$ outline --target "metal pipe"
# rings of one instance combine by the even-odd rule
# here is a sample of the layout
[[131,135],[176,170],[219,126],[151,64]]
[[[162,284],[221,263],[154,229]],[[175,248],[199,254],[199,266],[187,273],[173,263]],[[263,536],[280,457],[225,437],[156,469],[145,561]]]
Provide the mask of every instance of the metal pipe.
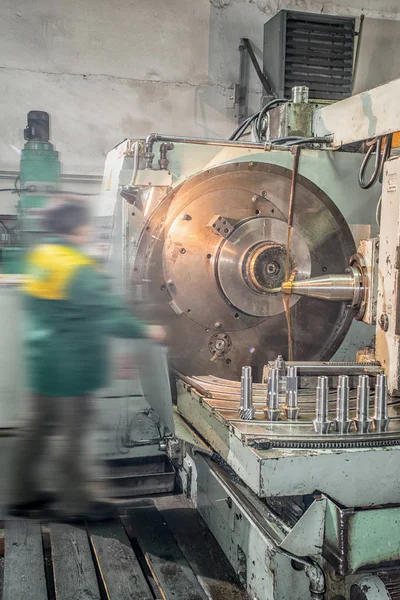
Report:
[[254,416],[255,409],[254,411],[252,400],[252,375],[250,366],[242,366],[241,387],[241,400],[239,410],[239,417],[244,420],[252,420]]
[[385,374],[378,375],[375,390],[375,407],[373,420],[374,426],[375,431],[380,432],[387,431],[389,422],[388,414],[388,410],[387,383],[387,379]]
[[359,270],[355,267],[351,267],[348,274],[330,274],[298,281],[285,281],[282,285],[281,289],[283,293],[291,295],[293,294],[303,296],[311,297],[323,300],[334,301],[345,301],[352,302],[353,307],[357,305],[361,302],[363,294],[363,281]]
[[328,376],[319,376],[316,389],[316,417],[313,422],[316,433],[321,434],[328,434],[331,424],[329,420],[329,397]]
[[349,418],[349,377],[346,375],[340,375],[339,378],[337,390],[337,399],[336,416],[335,423],[336,431],[341,434],[346,434],[349,432],[352,422]]
[[369,375],[360,375],[358,379],[357,394],[356,419],[354,420],[356,431],[360,433],[368,433],[371,428],[372,422],[369,416],[369,404],[370,394]]
[[279,419],[280,410],[279,407],[279,369],[275,367],[270,369],[268,378],[267,391],[267,408],[264,410],[266,419],[271,421],[275,421]]
[[290,151],[291,149],[283,146],[250,142],[243,142],[228,140],[191,137],[175,136],[168,136],[156,133],[152,133],[147,136],[145,146],[145,158],[146,168],[151,169],[152,167],[154,156],[153,147],[156,142],[186,143],[191,144],[215,146],[226,146],[246,149],[275,150]]
[[287,371],[286,380],[286,403],[283,407],[284,413],[287,419],[292,420],[296,420],[299,414],[298,399],[298,384],[297,367],[288,367]]
[[173,149],[173,144],[171,143],[167,143],[163,142],[160,145],[159,153],[160,151],[160,157],[158,162],[159,164],[160,170],[166,170],[168,169],[169,161],[167,157],[168,150],[169,151]]

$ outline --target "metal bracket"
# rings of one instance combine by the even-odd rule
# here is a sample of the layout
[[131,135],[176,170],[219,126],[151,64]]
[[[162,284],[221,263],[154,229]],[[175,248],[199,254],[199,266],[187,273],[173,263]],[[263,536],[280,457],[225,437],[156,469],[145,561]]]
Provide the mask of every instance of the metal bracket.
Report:
[[209,221],[208,226],[218,235],[219,235],[225,239],[231,234],[234,228],[234,224],[227,218],[221,215],[216,215]]

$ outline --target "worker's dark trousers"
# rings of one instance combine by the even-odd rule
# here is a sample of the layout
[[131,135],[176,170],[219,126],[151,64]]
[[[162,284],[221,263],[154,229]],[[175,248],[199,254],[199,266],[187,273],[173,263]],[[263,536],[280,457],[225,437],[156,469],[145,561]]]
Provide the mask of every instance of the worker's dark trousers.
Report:
[[77,514],[85,509],[88,503],[93,498],[94,492],[90,483],[93,479],[92,464],[89,458],[88,448],[93,419],[93,409],[91,396],[65,397],[54,397],[31,394],[31,409],[29,419],[18,440],[11,470],[12,475],[10,504],[16,504],[34,501],[43,489],[42,475],[44,462],[51,466],[55,476],[55,489],[57,496],[57,509],[64,514],[69,515]]

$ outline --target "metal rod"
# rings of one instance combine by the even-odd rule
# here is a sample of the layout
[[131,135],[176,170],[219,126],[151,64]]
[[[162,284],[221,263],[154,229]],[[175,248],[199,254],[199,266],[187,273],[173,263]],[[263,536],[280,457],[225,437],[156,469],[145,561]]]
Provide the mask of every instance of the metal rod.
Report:
[[328,434],[331,424],[328,417],[329,415],[329,396],[328,377],[324,376],[319,376],[316,391],[316,416],[313,422],[316,433],[321,434]]
[[[314,361],[313,362],[291,361],[286,361],[286,367],[294,366],[296,367],[298,376],[310,376],[327,375],[331,376],[348,375],[358,376],[361,375],[377,375],[382,372],[382,366],[378,363],[358,363]],[[270,362],[268,365],[270,370],[275,366],[275,362]]]
[[279,405],[279,369],[275,367],[270,369],[269,374],[267,388],[267,407],[264,412],[267,420],[274,421],[278,420],[280,412]]
[[368,433],[371,428],[372,422],[369,416],[370,387],[369,382],[369,375],[360,375],[358,379],[357,394],[357,398],[355,426],[357,432],[362,433]]
[[[297,178],[298,172],[301,149],[301,146],[295,146],[294,157],[291,184],[289,203],[288,214],[288,218],[287,223],[288,227],[292,227],[293,225],[294,204],[296,189]],[[289,252],[290,244],[288,243],[287,253]],[[287,276],[288,279],[288,273]]]
[[346,434],[349,432],[352,422],[349,418],[349,379],[348,375],[340,375],[339,378],[337,390],[337,397],[336,416],[335,423],[336,431],[341,434]]
[[242,366],[241,387],[241,400],[239,410],[239,417],[244,420],[252,420],[254,417],[254,411],[252,399],[252,375],[250,366]]
[[388,409],[387,404],[388,400],[387,391],[387,379],[385,374],[378,375],[375,390],[375,408],[373,420],[375,430],[379,432],[387,431],[389,422],[388,415]]
[[357,40],[356,53],[354,61],[353,72],[352,83],[353,81],[352,89],[354,92],[354,85],[356,81],[356,78],[358,70],[359,60],[361,45],[363,31],[365,15],[361,13],[360,20],[359,31],[355,35],[357,36]]
[[[293,223],[293,219],[295,195],[301,148],[300,146],[297,146],[294,151],[294,157],[290,192],[288,212],[287,229],[286,263],[285,266],[285,281],[288,282],[290,275],[290,259],[291,239],[291,235]],[[284,297],[283,302],[287,324],[288,336],[288,359],[293,361],[293,345],[291,323],[291,315],[289,299]]]
[[258,62],[251,44],[250,40],[247,38],[242,38],[242,42],[249,55],[249,56],[258,76],[263,87],[267,95],[275,97],[272,87],[266,75],[262,70]]
[[297,367],[293,366],[287,368],[286,383],[286,403],[283,407],[284,413],[287,419],[291,420],[295,420],[299,417],[298,396],[298,384]]

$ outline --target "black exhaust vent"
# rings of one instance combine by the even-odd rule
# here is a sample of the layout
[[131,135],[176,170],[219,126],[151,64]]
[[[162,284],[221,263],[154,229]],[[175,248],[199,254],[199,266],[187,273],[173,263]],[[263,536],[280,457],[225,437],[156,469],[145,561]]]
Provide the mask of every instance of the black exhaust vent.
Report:
[[271,80],[278,97],[290,98],[292,87],[304,85],[310,88],[309,97],[313,99],[338,100],[351,96],[352,89],[353,57],[354,50],[355,19],[283,10],[264,25],[264,70]]

